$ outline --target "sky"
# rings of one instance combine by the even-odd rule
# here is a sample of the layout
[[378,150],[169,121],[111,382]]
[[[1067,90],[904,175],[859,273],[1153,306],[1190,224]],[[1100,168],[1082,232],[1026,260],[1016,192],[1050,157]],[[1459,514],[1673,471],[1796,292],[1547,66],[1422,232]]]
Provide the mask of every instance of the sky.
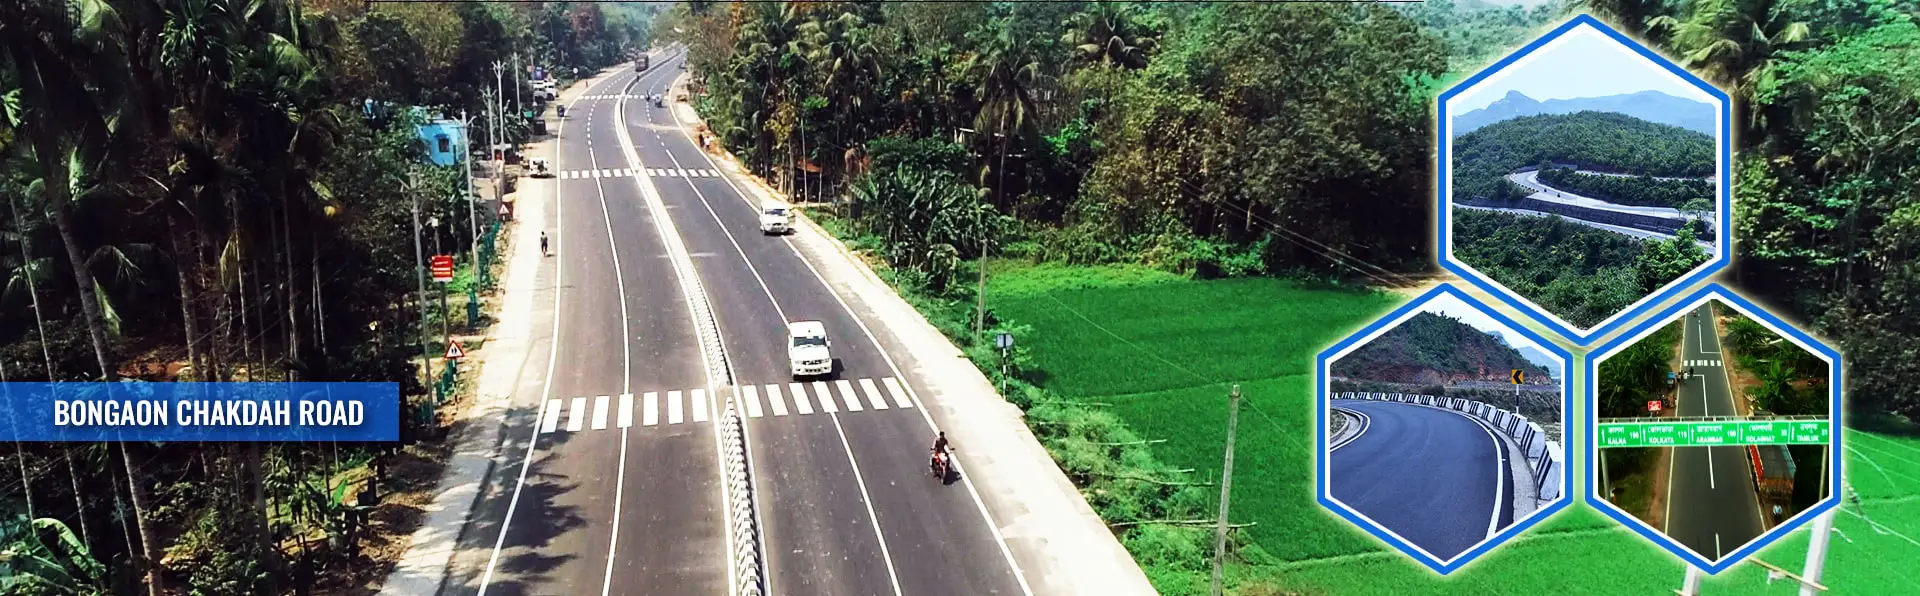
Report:
[[1449,101],[1448,111],[1460,113],[1486,107],[1515,89],[1536,100],[1600,97],[1653,90],[1678,97],[1711,102],[1711,97],[1684,82],[1676,75],[1589,26],[1582,25],[1479,83],[1473,90],[1456,96]]
[[1516,348],[1531,347],[1543,353],[1552,354],[1552,351],[1531,340],[1521,333],[1512,329],[1454,296],[1449,294],[1440,294],[1431,301],[1422,306],[1421,311],[1444,315],[1459,320],[1463,323],[1478,330],[1499,335],[1506,339],[1507,343]]

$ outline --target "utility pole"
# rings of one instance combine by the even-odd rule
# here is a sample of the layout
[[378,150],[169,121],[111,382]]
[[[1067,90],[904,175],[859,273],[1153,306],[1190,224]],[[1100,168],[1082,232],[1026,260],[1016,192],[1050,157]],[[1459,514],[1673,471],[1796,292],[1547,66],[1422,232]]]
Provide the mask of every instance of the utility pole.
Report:
[[413,236],[416,258],[416,277],[418,289],[417,301],[419,306],[422,359],[422,369],[424,385],[431,391],[433,387],[431,364],[430,336],[427,327],[427,307],[425,287],[425,267],[422,243],[420,237],[421,230],[419,197],[420,193],[417,171],[410,171],[406,190],[409,197],[412,213]]
[[[984,316],[988,250],[988,234],[983,221],[976,229],[981,235],[981,252],[977,267],[978,279],[976,315],[974,333],[976,337],[984,332]],[[999,198],[996,203],[1004,200],[1004,182],[1005,160],[1008,149],[1009,135],[999,134],[1001,141],[1001,154],[996,171],[997,180],[995,192]],[[984,212],[980,217],[984,218]]]
[[1812,533],[1808,548],[1805,566],[1801,579],[1800,596],[1818,596],[1821,592],[1812,585],[1821,581],[1832,530],[1834,518],[1838,511],[1837,509],[1830,509],[1813,520]]
[[[450,313],[447,306],[447,292],[446,283],[436,283],[440,288],[440,312],[443,325],[443,339],[450,343]],[[447,254],[441,249],[441,238],[438,233],[440,222],[437,216],[429,217],[428,224],[434,237],[435,251],[436,256]]]
[[[496,87],[495,91],[496,105],[496,115],[500,118],[496,126],[499,130],[503,141],[505,132],[504,93],[502,78],[503,62],[497,60],[492,64],[496,75]],[[498,172],[495,186],[496,198],[500,198],[504,192],[504,178],[505,150],[501,149],[498,165]]]
[[470,218],[470,263],[476,268],[475,277],[479,277],[477,254],[477,245],[480,234],[477,224],[476,194],[474,190],[470,140],[472,125],[472,119],[464,109],[462,115],[462,123],[463,160],[466,171],[466,193],[465,200],[467,204]]
[[1226,539],[1229,522],[1229,505],[1235,441],[1237,432],[1237,414],[1241,396],[1239,384],[1233,384],[1230,395],[1229,415],[1221,484],[1221,492],[1216,530],[1215,551],[1213,565],[1211,595],[1216,596],[1223,596],[1223,562],[1226,550]]
[[520,59],[520,55],[517,49],[514,53],[514,66],[513,71],[516,75],[516,112],[524,109],[523,107],[521,91],[522,85],[521,81],[524,77]]

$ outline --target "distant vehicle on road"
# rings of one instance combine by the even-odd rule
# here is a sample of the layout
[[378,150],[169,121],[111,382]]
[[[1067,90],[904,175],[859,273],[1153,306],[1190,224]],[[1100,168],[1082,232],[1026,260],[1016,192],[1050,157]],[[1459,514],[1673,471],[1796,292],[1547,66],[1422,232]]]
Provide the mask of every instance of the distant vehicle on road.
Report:
[[539,178],[553,177],[553,172],[546,158],[534,157],[529,160],[529,172],[532,177]]
[[643,54],[638,57],[635,62],[635,72],[644,72],[650,67],[650,56]]
[[769,202],[763,206],[759,220],[759,226],[763,234],[785,234],[791,231],[791,226],[793,217],[790,208],[785,204]]
[[829,350],[831,345],[823,324],[817,321],[797,321],[789,324],[789,357],[792,374],[796,378],[831,374],[833,367],[833,361]]

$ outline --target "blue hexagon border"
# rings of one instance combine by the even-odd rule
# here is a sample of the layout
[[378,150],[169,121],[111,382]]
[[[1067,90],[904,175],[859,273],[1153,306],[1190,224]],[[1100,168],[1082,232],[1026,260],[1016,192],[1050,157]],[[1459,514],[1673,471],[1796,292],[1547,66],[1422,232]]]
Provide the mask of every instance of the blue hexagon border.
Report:
[[[1572,504],[1575,461],[1570,421],[1573,405],[1575,359],[1570,351],[1450,284],[1444,282],[1316,354],[1315,383],[1316,425],[1313,439],[1315,446],[1315,494],[1320,505],[1443,576],[1456,571]],[[1335,500],[1330,495],[1328,438],[1328,383],[1330,362],[1389,329],[1391,325],[1443,294],[1452,296],[1532,340],[1564,362],[1562,372],[1562,489],[1560,497],[1507,527],[1497,534],[1449,560],[1436,559]]]
[[1771,528],[1743,547],[1725,555],[1717,563],[1706,560],[1598,495],[1597,436],[1598,417],[1594,415],[1597,396],[1597,364],[1707,299],[1719,299],[1804,347],[1812,347],[1815,354],[1830,361],[1830,386],[1829,403],[1832,428],[1828,482],[1833,487],[1843,486],[1843,423],[1842,388],[1844,384],[1842,357],[1839,352],[1721,284],[1712,283],[1695,291],[1658,314],[1646,319],[1629,331],[1590,351],[1584,364],[1586,420],[1582,450],[1587,464],[1585,475],[1587,482],[1583,497],[1589,505],[1689,564],[1710,574],[1718,574],[1755,554],[1839,503],[1838,490],[1831,490],[1825,499]]
[[[1441,266],[1583,347],[1631,322],[1653,307],[1726,267],[1730,261],[1732,212],[1731,195],[1731,100],[1724,92],[1584,12],[1441,93],[1436,101],[1438,238],[1439,261]],[[1718,102],[1719,133],[1716,143],[1719,156],[1717,225],[1715,250],[1706,263],[1608,318],[1584,334],[1532,302],[1452,257],[1451,225],[1448,195],[1451,171],[1448,157],[1451,145],[1446,105],[1449,100],[1550,42],[1582,26],[1588,26],[1675,74],[1683,80],[1709,94]]]

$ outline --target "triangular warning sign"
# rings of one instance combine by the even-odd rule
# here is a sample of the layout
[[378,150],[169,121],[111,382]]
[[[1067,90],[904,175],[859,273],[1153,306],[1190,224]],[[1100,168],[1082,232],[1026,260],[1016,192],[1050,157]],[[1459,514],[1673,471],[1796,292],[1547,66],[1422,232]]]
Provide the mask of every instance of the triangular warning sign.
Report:
[[449,359],[459,359],[463,358],[465,354],[463,349],[457,340],[450,340],[449,345],[445,353],[444,358]]

